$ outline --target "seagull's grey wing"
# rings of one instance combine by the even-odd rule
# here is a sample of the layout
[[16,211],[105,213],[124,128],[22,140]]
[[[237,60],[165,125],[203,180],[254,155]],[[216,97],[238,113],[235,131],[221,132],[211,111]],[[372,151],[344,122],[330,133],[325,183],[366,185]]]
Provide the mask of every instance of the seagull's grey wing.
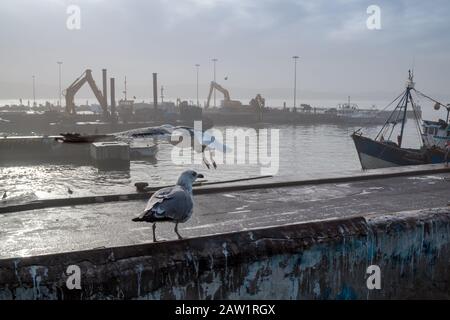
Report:
[[165,214],[164,214],[167,219],[176,221],[180,222],[184,222],[189,219],[192,214],[193,208],[193,202],[192,195],[187,191],[180,187],[179,187],[177,191],[173,193],[173,197],[164,201],[160,205],[160,209],[164,210]]
[[169,135],[171,134],[173,130],[173,126],[169,125],[163,125],[159,126],[148,127],[133,129],[116,133],[114,133],[115,136],[120,137],[139,138],[164,136]]
[[233,149],[227,145],[222,143],[219,139],[211,134],[207,131],[203,132],[199,130],[192,130],[192,133],[196,139],[198,143],[199,143],[206,146],[207,148],[217,150],[220,152],[224,153],[233,151]]
[[153,210],[151,209],[156,209],[155,206],[156,205],[164,201],[165,200],[172,198],[175,191],[175,187],[167,187],[156,191],[152,196],[147,203],[145,210],[144,208],[144,213]]
[[182,222],[188,219],[192,213],[193,205],[192,195],[179,186],[170,187],[159,190],[152,196],[148,202],[143,214],[139,218],[139,220],[152,222],[161,221],[178,221]]

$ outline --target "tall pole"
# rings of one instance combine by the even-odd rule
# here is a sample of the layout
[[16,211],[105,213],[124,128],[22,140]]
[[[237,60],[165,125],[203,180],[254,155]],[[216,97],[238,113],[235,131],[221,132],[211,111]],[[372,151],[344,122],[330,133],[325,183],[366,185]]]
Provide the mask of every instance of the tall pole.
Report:
[[[214,82],[216,82],[216,62],[219,60],[215,58],[213,60],[212,58],[214,70]],[[214,87],[214,107],[216,107],[216,91]]]
[[296,108],[296,99],[297,87],[296,89],[297,83],[297,60],[300,58],[297,56],[293,56],[294,62],[294,108]]
[[107,69],[102,69],[102,76],[103,88],[103,92],[104,108],[106,114],[107,112],[108,105],[107,90]]
[[196,69],[196,90],[197,104],[198,108],[200,106],[199,101],[199,69],[200,65],[198,64],[195,65]]
[[110,90],[111,108],[111,114],[113,118],[113,120],[116,114],[116,110],[115,95],[115,78],[110,78]]
[[124,86],[124,93],[123,91],[125,100],[126,102],[127,98],[127,79],[125,75]]
[[153,73],[153,99],[154,109],[156,110],[158,106],[158,102],[157,83],[157,73]]
[[62,96],[61,79],[61,71],[62,63],[63,63],[62,61],[58,61],[57,64],[58,64],[59,74],[59,107],[63,106],[62,105]]
[[33,107],[37,106],[36,105],[36,101],[35,86],[35,75],[32,76],[33,92]]

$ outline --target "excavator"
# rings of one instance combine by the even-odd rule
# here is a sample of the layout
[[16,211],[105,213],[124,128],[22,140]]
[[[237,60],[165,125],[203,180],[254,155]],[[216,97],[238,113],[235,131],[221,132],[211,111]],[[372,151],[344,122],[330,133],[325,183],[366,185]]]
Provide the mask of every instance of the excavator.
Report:
[[225,107],[238,107],[242,106],[241,102],[236,100],[231,100],[230,97],[229,91],[224,88],[216,82],[212,81],[210,87],[210,89],[207,100],[206,107],[207,109],[210,105],[211,96],[212,94],[214,89],[218,90],[220,92],[224,95],[224,99],[222,102],[222,106]]
[[250,100],[250,105],[259,111],[260,111],[265,108],[265,99],[260,95],[262,94],[257,94],[256,97]]
[[78,78],[65,90],[66,112],[69,114],[76,114],[74,99],[75,95],[87,81],[95,95],[102,109],[105,116],[108,116],[107,103],[105,98],[102,93],[98,88],[92,76],[92,70],[88,69]]

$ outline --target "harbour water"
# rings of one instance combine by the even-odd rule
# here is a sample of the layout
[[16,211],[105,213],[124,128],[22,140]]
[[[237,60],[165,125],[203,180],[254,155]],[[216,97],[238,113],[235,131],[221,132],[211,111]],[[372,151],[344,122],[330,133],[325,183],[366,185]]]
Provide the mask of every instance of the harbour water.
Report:
[[[7,191],[7,201],[1,201],[0,205],[25,202],[39,199],[125,193],[134,192],[134,182],[148,182],[150,186],[160,186],[174,183],[182,169],[193,168],[198,171],[204,173],[208,181],[219,181],[257,176],[261,175],[260,166],[255,164],[227,164],[219,165],[217,169],[207,169],[205,165],[175,165],[171,156],[172,146],[166,143],[160,143],[156,159],[151,161],[132,161],[130,171],[122,172],[101,172],[91,166],[43,164],[28,166],[14,166],[0,167],[0,192]],[[285,125],[283,126],[271,126],[270,129],[279,129],[279,169],[277,175],[289,177],[295,176],[300,179],[325,177],[331,173],[353,170],[362,170],[350,135],[358,127],[344,127],[332,125],[297,126]],[[418,139],[413,121],[408,121],[406,125],[407,134],[405,138],[405,145],[411,147],[418,147]],[[366,135],[374,136],[381,127],[372,127],[364,130]],[[216,127],[223,132],[227,129],[236,127]],[[68,193],[69,188],[74,192],[70,196]]]

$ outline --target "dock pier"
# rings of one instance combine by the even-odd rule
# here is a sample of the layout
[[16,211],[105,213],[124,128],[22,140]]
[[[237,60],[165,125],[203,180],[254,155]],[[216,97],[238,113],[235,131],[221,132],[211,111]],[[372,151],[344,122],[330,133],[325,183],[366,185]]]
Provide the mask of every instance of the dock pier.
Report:
[[0,138],[0,163],[5,166],[23,164],[29,165],[45,163],[49,163],[83,165],[92,165],[96,167],[100,170],[130,170],[130,160],[139,159],[154,158],[158,149],[149,147],[143,154],[128,144],[120,141],[113,135],[96,135],[79,138],[87,141],[64,141],[64,136],[58,135],[56,136],[16,136]]
[[129,144],[120,142],[97,142],[90,145],[90,154],[94,164],[98,169],[103,170],[130,170],[130,149]]
[[[365,299],[450,298],[450,269],[448,265],[450,254],[450,170],[442,165],[424,165],[339,174],[325,179],[302,181],[277,178],[195,187],[195,210],[192,219],[178,228],[185,240],[176,240],[172,224],[159,224],[157,231],[161,242],[151,243],[151,224],[131,222],[132,218],[141,212],[150,193],[137,196],[112,196],[96,202],[87,201],[74,205],[67,200],[67,206],[32,208],[16,211],[0,207],[2,226],[0,234],[0,298],[7,299],[309,299]],[[81,269],[81,289],[67,288],[68,267],[74,265]],[[380,267],[381,289],[368,288],[369,266]]]

